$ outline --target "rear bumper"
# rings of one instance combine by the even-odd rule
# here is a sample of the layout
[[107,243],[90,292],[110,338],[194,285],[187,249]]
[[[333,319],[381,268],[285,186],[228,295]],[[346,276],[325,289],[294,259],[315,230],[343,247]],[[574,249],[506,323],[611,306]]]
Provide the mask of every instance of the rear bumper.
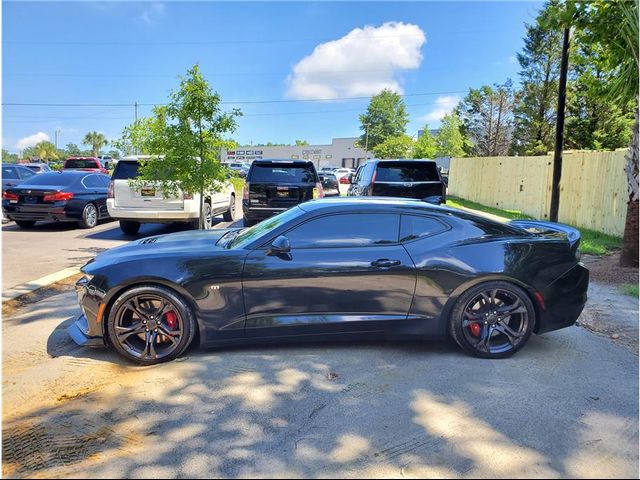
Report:
[[52,205],[50,206],[26,207],[22,205],[11,204],[5,199],[2,204],[4,216],[11,220],[26,221],[57,221],[62,222],[77,221],[81,218],[77,216],[70,216],[66,209],[65,205],[59,206]]
[[545,308],[539,307],[540,313],[535,333],[544,333],[573,325],[579,317],[587,301],[587,293],[589,281],[589,272],[583,264],[579,263],[540,292],[544,300]]
[[184,208],[181,210],[170,210],[140,209],[116,206],[113,199],[107,199],[107,208],[110,216],[117,220],[125,220],[136,221],[142,223],[154,223],[186,221],[194,220],[199,218],[199,210],[195,202],[184,202]]
[[254,207],[250,206],[247,200],[243,200],[243,215],[245,219],[252,220],[263,220],[267,218],[271,217],[288,209],[289,208],[276,208],[258,207]]

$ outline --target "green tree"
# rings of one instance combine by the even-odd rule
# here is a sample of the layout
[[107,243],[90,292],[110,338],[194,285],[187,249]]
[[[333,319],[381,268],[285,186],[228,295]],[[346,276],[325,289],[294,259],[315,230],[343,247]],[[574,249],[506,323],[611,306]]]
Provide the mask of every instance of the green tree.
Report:
[[454,112],[450,114],[445,115],[441,121],[441,126],[435,140],[437,149],[436,154],[437,157],[463,157],[471,145],[469,141],[462,132],[462,122]]
[[[543,155],[554,148],[554,131],[556,112],[556,96],[560,65],[562,34],[555,29],[550,28],[543,22],[541,14],[533,25],[527,25],[527,35],[524,40],[523,51],[516,56],[520,65],[521,92],[514,108],[515,126],[513,136],[513,150],[520,155]],[[548,3],[545,8],[550,8]]]
[[385,88],[382,92],[372,97],[367,109],[366,113],[359,116],[361,125],[360,129],[364,132],[358,142],[361,147],[365,147],[372,151],[375,147],[391,137],[399,137],[405,134],[409,119],[402,96]]
[[[140,151],[153,155],[150,159],[141,163],[139,178],[133,183],[155,182],[166,196],[175,195],[180,191],[193,194],[198,192],[203,200],[205,192],[214,191],[219,187],[218,182],[225,179],[225,170],[220,163],[219,158],[220,148],[229,145],[223,136],[234,131],[237,126],[236,118],[242,113],[236,109],[226,112],[221,110],[219,93],[213,91],[200,72],[198,65],[194,65],[181,80],[179,88],[171,92],[167,106],[154,107],[152,117],[143,119],[129,128],[124,135],[126,142]],[[200,228],[206,227],[203,214],[203,206],[201,201],[200,208]]]
[[65,148],[66,154],[68,156],[81,156],[84,154],[83,153],[77,145],[73,143],[68,143]]
[[479,156],[495,156],[506,155],[510,152],[512,134],[514,121],[513,116],[513,111],[515,96],[511,80],[507,80],[503,85],[483,86],[478,89],[472,89],[458,106],[456,111],[462,121],[464,134],[472,141],[471,154]]
[[295,146],[308,146],[309,144],[309,142],[305,140],[297,140],[299,139],[295,140]]
[[106,137],[101,133],[93,131],[86,134],[83,140],[83,144],[91,147],[93,157],[98,156],[102,147],[108,144]]
[[437,146],[435,138],[431,134],[426,123],[423,128],[423,134],[419,137],[415,143],[413,150],[413,158],[435,158],[437,151]]
[[24,158],[38,158],[47,162],[51,160],[55,160],[58,159],[58,150],[56,149],[54,144],[48,141],[42,141],[35,145],[24,150],[23,155]]
[[399,136],[389,137],[384,141],[373,148],[373,151],[376,157],[382,159],[389,159],[412,158],[412,151],[414,146],[414,142],[412,138],[406,135],[401,135]]
[[1,154],[3,163],[13,163],[17,162],[18,158],[18,154],[13,154],[9,152],[5,149],[2,149]]

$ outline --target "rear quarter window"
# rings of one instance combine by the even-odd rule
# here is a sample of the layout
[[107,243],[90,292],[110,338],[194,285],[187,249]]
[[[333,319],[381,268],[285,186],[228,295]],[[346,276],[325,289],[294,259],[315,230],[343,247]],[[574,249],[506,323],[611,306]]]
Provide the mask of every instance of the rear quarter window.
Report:
[[249,182],[256,182],[293,183],[316,183],[317,179],[314,167],[310,165],[302,166],[287,164],[272,164],[260,165],[254,164],[250,173]]
[[435,163],[427,162],[380,162],[377,167],[376,181],[381,182],[413,182],[436,181],[440,181],[437,168]]
[[432,217],[412,215],[402,215],[400,229],[400,242],[407,242],[421,238],[428,237],[449,230],[450,227],[442,222]]

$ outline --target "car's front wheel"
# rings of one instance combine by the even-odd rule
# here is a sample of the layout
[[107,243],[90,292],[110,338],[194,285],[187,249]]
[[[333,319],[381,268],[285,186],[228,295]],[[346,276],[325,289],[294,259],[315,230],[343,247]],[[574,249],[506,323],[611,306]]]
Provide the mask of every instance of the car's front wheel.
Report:
[[150,365],[173,360],[186,350],[193,340],[196,330],[196,322],[191,308],[176,292],[166,287],[154,285],[142,285],[130,289],[121,294],[111,307],[108,318],[108,330],[110,342],[121,355],[130,360],[145,365]]
[[513,354],[523,347],[532,334],[535,323],[535,309],[527,294],[522,288],[504,281],[496,281],[479,284],[460,295],[451,313],[449,328],[453,338],[459,346],[472,355],[484,358],[505,358]]

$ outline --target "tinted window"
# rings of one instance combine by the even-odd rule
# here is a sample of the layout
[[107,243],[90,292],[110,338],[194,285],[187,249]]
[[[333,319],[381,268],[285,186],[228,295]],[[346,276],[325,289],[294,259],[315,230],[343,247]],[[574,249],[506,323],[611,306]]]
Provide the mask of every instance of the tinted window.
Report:
[[427,217],[408,215],[402,215],[400,234],[400,241],[404,242],[431,235],[447,230],[448,227],[439,221],[431,217]]
[[68,174],[57,172],[51,172],[49,173],[43,173],[38,175],[34,175],[27,183],[30,185],[64,186],[68,186],[74,184],[81,178],[74,173],[68,172]]
[[139,163],[134,161],[121,161],[116,164],[115,170],[113,174],[112,179],[117,180],[124,180],[138,177],[138,171]]
[[17,179],[19,178],[17,173],[15,167],[9,166],[11,167],[2,167],[2,175],[3,179]]
[[378,164],[377,170],[376,181],[385,182],[410,182],[437,181],[439,180],[437,168],[435,163],[427,162],[403,162],[395,161],[393,162],[382,162]]
[[24,167],[18,169],[19,174],[22,179],[26,179],[36,175],[36,172],[33,171],[28,168],[24,168]]
[[299,183],[315,183],[316,179],[315,170],[312,165],[300,166],[295,166],[291,164],[273,164],[262,165],[254,164],[251,174],[250,182]]
[[305,223],[291,230],[285,234],[290,240],[292,248],[303,248],[368,246],[393,243],[398,241],[399,216],[392,214],[344,214],[342,215],[332,215],[318,218]]
[[109,177],[105,175],[101,175],[97,177],[99,177],[103,187],[108,187],[108,186],[110,182],[110,177]]
[[[258,239],[272,230],[277,228],[289,222],[306,213],[305,211],[298,207],[294,207],[263,221],[249,228],[242,230],[232,241],[229,246],[231,248],[242,248]],[[224,236],[220,239],[223,240]]]
[[88,168],[99,168],[100,164],[96,160],[90,159],[76,159],[72,160],[67,160],[63,168],[73,168],[77,169]]
[[83,181],[84,185],[88,188],[103,188],[103,185],[97,175],[89,175],[85,177],[84,177]]

